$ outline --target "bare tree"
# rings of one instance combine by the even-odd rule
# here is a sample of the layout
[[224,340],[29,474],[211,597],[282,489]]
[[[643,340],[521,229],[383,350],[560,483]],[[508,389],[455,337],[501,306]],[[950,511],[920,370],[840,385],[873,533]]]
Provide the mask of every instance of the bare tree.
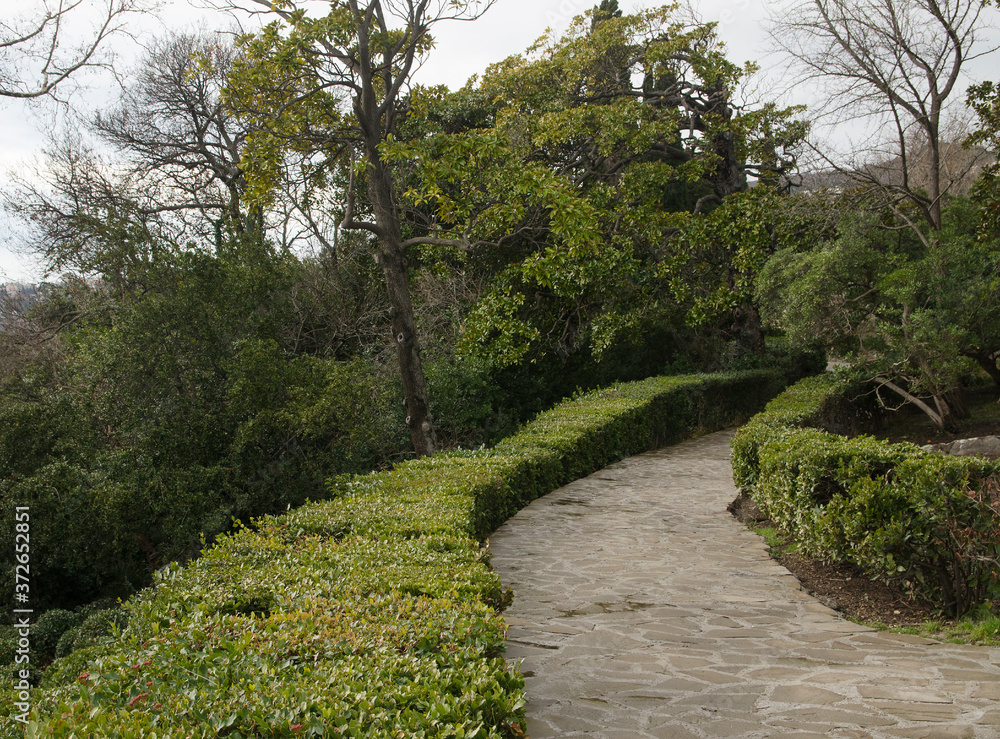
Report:
[[131,179],[141,183],[144,191],[153,195],[143,208],[147,214],[194,214],[195,220],[184,224],[198,236],[212,238],[205,228],[216,230],[215,239],[219,242],[223,227],[238,234],[261,231],[263,224],[258,214],[248,213],[243,200],[246,185],[240,162],[248,129],[223,103],[221,94],[235,54],[230,38],[217,34],[171,34],[154,42],[131,76],[117,104],[109,111],[97,114],[89,128],[122,156]]
[[71,271],[86,274],[98,274],[117,291],[144,287],[134,280],[155,257],[156,249],[165,242],[160,224],[149,206],[149,195],[126,171],[100,155],[83,141],[77,132],[53,138],[44,151],[38,166],[15,173],[12,186],[2,192],[4,207],[28,226],[23,235],[26,247],[41,258],[51,272]]
[[[870,140],[888,139],[890,149],[873,152],[880,161],[895,160],[897,176],[885,177],[876,165],[844,168],[859,182],[886,197],[893,206],[906,201],[916,206],[922,225],[910,222],[926,242],[942,227],[942,197],[960,176],[943,174],[947,148],[946,115],[948,102],[960,84],[963,70],[969,62],[994,50],[979,43],[985,12],[982,0],[794,0],[778,7],[772,22],[772,37],[798,70],[800,81],[818,84],[828,98],[820,113],[837,122],[864,120],[880,130]],[[908,220],[905,210],[896,208],[898,215]]]
[[[15,177],[15,187],[3,194],[10,210],[30,219],[36,237],[31,244],[54,269],[97,269],[107,252],[78,248],[97,244],[94,229],[119,220],[128,212],[135,223],[158,233],[164,240],[181,244],[193,241],[218,248],[229,236],[266,234],[285,249],[306,244],[333,251],[328,235],[332,225],[317,208],[317,196],[296,170],[292,159],[284,163],[280,195],[267,211],[251,208],[245,201],[246,179],[240,162],[249,132],[248,124],[223,103],[222,92],[237,51],[228,35],[216,33],[171,33],[154,41],[125,79],[118,101],[78,125],[83,134],[53,135],[45,152],[43,166],[29,175]],[[95,221],[88,213],[102,212],[108,217]],[[88,136],[97,140],[94,148],[85,143]]]
[[40,98],[54,93],[56,88],[81,69],[106,65],[108,61],[102,52],[109,37],[127,32],[127,23],[134,14],[148,10],[149,6],[141,0],[41,0],[41,2],[16,2],[19,7],[35,6],[32,11],[21,15],[6,13],[0,24],[0,97],[27,99]]

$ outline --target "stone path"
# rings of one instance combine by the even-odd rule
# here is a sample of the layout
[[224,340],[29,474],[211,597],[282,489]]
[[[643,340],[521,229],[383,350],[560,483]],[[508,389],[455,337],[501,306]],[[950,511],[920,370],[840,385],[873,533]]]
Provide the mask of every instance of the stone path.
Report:
[[494,567],[516,596],[508,612],[508,659],[520,660],[528,691],[528,731],[530,738],[590,736],[612,739],[714,737],[1000,737],[1000,651],[877,632],[847,621],[802,591],[794,575],[770,560],[762,541],[731,518],[725,507],[735,496],[729,461],[730,432],[722,432],[620,462],[539,499],[511,519],[491,537]]

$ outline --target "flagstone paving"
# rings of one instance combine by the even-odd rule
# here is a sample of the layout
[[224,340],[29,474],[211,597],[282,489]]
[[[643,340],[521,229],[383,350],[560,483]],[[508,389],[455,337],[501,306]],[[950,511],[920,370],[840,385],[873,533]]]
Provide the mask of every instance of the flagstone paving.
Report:
[[526,681],[529,738],[591,736],[612,739],[715,737],[772,737],[917,738],[1000,737],[1000,649],[945,644],[914,636],[885,633],[851,623],[803,592],[794,576],[769,558],[764,543],[727,514],[726,507],[733,497],[728,430],[628,459],[538,499],[511,519],[492,536],[493,565],[516,598],[504,615],[508,623],[507,657],[520,662]]

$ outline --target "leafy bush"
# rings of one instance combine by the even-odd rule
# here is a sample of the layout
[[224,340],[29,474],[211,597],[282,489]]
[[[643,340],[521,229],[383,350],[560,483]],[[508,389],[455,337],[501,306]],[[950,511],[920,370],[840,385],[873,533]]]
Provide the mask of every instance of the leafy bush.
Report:
[[[97,597],[104,590],[127,590],[126,584],[145,568],[144,558],[127,530],[128,522],[125,511],[143,508],[139,503],[132,504],[132,499],[139,491],[108,479],[106,469],[89,469],[57,459],[28,477],[14,476],[0,480],[0,500],[8,511],[17,506],[29,506],[31,515],[30,545],[31,551],[32,599],[37,608],[55,605],[73,606],[81,600]],[[0,562],[0,593],[13,594],[15,565],[12,554],[6,554]],[[14,516],[5,516],[0,522],[0,540],[14,542]]]
[[[31,508],[31,595],[34,608],[73,608],[98,596],[126,597],[150,582],[154,570],[173,559],[187,560],[237,519],[277,512],[316,497],[326,476],[385,467],[407,444],[397,386],[383,384],[371,363],[360,359],[341,361],[300,354],[305,331],[312,349],[337,344],[333,325],[303,325],[291,283],[303,276],[298,261],[258,243],[232,243],[213,254],[165,245],[143,266],[134,290],[111,293],[106,287],[86,288],[77,306],[39,305],[81,317],[58,336],[59,371],[44,373],[26,366],[4,378],[0,390],[0,505]],[[0,558],[0,595],[13,593],[13,545]],[[13,542],[12,517],[0,521],[0,539]]]
[[808,426],[822,425],[831,405],[842,404],[851,394],[839,380],[829,377],[803,380],[767,405],[733,440],[734,478],[739,486],[750,491],[764,512],[811,553],[826,558],[855,563],[872,576],[898,582],[956,616],[985,599],[1000,595],[1000,464],[976,458],[947,457],[922,450],[911,444],[890,444],[865,436],[849,438]]
[[72,653],[74,642],[80,627],[74,626],[62,634],[57,644],[54,655],[57,658],[65,657]]
[[101,600],[77,610],[75,616],[77,625],[65,631],[59,639],[55,653],[58,658],[66,657],[74,651],[110,642],[116,630],[122,630],[127,624],[127,613],[120,607],[100,608]]
[[66,632],[79,626],[82,620],[79,614],[60,609],[51,609],[40,616],[31,629],[32,661],[36,664],[50,662],[56,655],[57,644]]
[[[180,424],[174,431],[146,424],[126,441],[111,447],[91,449],[89,460],[60,452],[63,441],[54,431],[46,437],[48,463],[42,463],[37,440],[20,440],[0,430],[0,454],[23,461],[0,469],[0,501],[5,507],[28,506],[31,511],[32,596],[36,607],[72,607],[101,596],[126,596],[150,582],[152,570],[174,559],[186,560],[199,551],[202,535],[209,539],[231,527],[233,519],[274,513],[318,496],[327,475],[373,469],[405,445],[404,426],[392,416],[399,403],[391,389],[380,386],[374,372],[363,361],[336,362],[308,357],[286,358],[273,342],[242,343],[228,372],[228,396],[207,431]],[[0,592],[13,593],[13,545],[0,562]],[[219,456],[185,449],[202,433],[212,437]],[[13,516],[0,520],[0,539],[14,542]],[[62,407],[62,400],[37,400],[36,404],[54,403],[52,414]],[[36,416],[48,416],[48,411],[36,410]],[[21,423],[16,429],[36,429]]]
[[85,618],[79,627],[66,633],[73,637],[66,654],[82,649],[108,643],[112,640],[116,631],[123,630],[127,624],[128,618],[127,612],[119,608],[114,608],[93,612]]
[[13,663],[17,647],[18,635],[13,625],[0,625],[0,666],[4,666]]
[[760,474],[759,448],[784,427],[801,427],[816,423],[826,400],[836,386],[832,375],[825,374],[805,378],[793,385],[768,403],[764,411],[756,416],[739,430],[732,441],[732,461],[735,483],[741,488],[752,489]]
[[331,480],[331,500],[306,505],[223,536],[188,567],[172,567],[159,575],[155,586],[128,602],[129,628],[115,643],[83,649],[52,665],[35,700],[34,735],[47,737],[175,735],[191,736],[516,737],[524,720],[523,678],[503,660],[504,625],[498,613],[510,601],[478,542],[516,509],[558,486],[618,458],[747,416],[781,386],[776,373],[754,372],[731,375],[654,379],[593,392],[559,405],[492,450],[454,452],[407,462],[387,472]]
[[960,615],[988,599],[1000,595],[1000,465],[982,460],[920,455],[904,458],[894,467],[892,477],[867,478],[847,471],[853,482],[850,494],[831,502],[825,527],[833,553],[862,563],[877,576],[901,581],[915,592],[933,600],[952,615]]

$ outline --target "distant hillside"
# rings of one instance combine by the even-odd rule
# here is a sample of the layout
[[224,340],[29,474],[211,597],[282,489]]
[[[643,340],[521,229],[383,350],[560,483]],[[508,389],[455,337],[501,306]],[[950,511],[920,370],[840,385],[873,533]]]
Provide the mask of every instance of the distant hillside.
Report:
[[2,316],[21,312],[37,299],[41,291],[41,287],[37,285],[12,282],[0,283],[0,321],[4,320]]
[[[852,170],[830,168],[801,174],[798,183],[792,188],[793,192],[813,192],[825,189],[838,191],[854,186],[875,183],[890,187],[904,184],[904,166],[902,157],[893,157],[858,166]],[[966,195],[985,167],[996,163],[997,156],[980,147],[966,149],[958,141],[942,144],[941,169],[941,189],[953,195]],[[905,168],[911,189],[926,189],[929,181],[929,157],[925,149],[918,148],[909,152]]]

